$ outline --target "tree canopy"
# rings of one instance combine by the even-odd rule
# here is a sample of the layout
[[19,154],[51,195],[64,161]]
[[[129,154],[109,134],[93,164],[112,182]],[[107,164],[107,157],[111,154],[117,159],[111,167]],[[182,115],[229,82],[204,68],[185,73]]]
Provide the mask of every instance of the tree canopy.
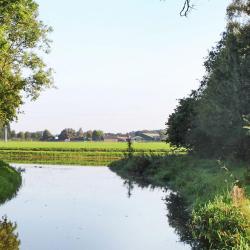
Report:
[[51,133],[48,129],[45,129],[43,132],[43,134],[41,140],[45,141],[49,141],[49,140],[53,139],[53,135]]
[[74,129],[70,128],[65,128],[67,129],[62,130],[59,136],[59,140],[70,140],[75,138],[76,136],[76,131]]
[[42,90],[53,85],[52,70],[47,67],[41,56],[42,53],[48,53],[50,48],[50,41],[47,36],[51,29],[51,28],[45,25],[38,17],[38,4],[32,0],[0,0],[0,121],[2,124],[6,124],[12,121],[16,118],[20,107],[23,103],[25,97],[35,100],[39,95]]
[[173,114],[169,118],[167,125],[168,141],[174,145],[187,147],[194,151],[204,155],[217,156],[236,156],[244,159],[250,156],[249,116],[250,112],[250,46],[250,25],[249,14],[250,1],[243,1],[235,0],[228,8],[228,26],[217,46],[211,50],[204,64],[206,69],[206,74],[201,82],[199,89],[195,91],[187,98],[181,99],[178,106]]
[[1,250],[5,249],[12,250],[16,250],[20,248],[20,241],[18,237],[18,233],[16,232],[17,226],[17,225],[9,221],[8,221],[6,217],[4,217],[0,219],[0,248]]
[[92,140],[95,141],[99,141],[103,140],[104,136],[104,135],[103,131],[99,130],[94,130],[92,134]]

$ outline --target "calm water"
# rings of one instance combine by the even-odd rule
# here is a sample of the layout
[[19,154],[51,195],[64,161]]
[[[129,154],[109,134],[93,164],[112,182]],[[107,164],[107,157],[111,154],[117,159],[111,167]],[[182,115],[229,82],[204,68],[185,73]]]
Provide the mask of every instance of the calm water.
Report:
[[181,243],[173,228],[169,226],[167,216],[167,209],[163,199],[167,195],[162,190],[158,189],[151,190],[147,188],[142,189],[135,185],[129,197],[127,187],[122,179],[105,167],[76,167],[48,166],[14,165],[25,167],[26,171],[23,175],[23,185],[16,198],[0,206],[0,216],[7,215],[8,219],[17,223],[17,229],[21,243],[20,250],[159,250],[174,249],[181,250],[191,248]]

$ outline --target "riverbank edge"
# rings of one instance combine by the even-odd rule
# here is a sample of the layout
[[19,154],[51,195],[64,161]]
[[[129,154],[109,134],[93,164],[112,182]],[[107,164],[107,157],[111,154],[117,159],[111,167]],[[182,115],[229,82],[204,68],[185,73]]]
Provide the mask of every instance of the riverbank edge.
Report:
[[0,161],[0,204],[1,204],[14,197],[18,191],[21,186],[22,182],[22,179],[21,174],[7,163],[1,160]]
[[[189,227],[195,240],[201,240],[205,241],[209,249],[250,249],[250,224],[250,204],[249,197],[250,191],[249,174],[247,171],[248,164],[244,162],[228,161],[222,161],[210,159],[203,159],[190,155],[147,156],[141,155],[116,161],[109,164],[109,168],[121,177],[145,186],[146,185],[168,188],[175,192],[183,198],[187,205],[187,209],[190,215]],[[233,201],[232,192],[234,186],[244,187],[244,197],[237,204]],[[231,239],[230,243],[227,238]]]

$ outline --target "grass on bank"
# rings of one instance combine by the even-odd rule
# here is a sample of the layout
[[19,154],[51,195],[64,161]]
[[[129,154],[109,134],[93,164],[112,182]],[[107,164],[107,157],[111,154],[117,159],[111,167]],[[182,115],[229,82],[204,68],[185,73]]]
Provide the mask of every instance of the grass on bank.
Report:
[[[249,203],[250,188],[248,164],[243,162],[224,161],[220,161],[208,159],[202,159],[189,155],[169,155],[167,156],[135,156],[131,158],[123,159],[110,164],[111,170],[115,172],[123,178],[136,181],[140,185],[150,184],[154,186],[167,187],[179,194],[187,202],[190,215],[189,228],[195,239],[204,243],[203,249],[250,249],[250,201]],[[236,200],[240,199],[238,203],[234,201],[232,191],[236,184],[241,192],[240,198],[235,194]],[[244,190],[240,187],[244,187]]]
[[7,200],[12,198],[16,193],[20,187],[22,182],[21,174],[18,172],[13,168],[6,163],[2,161],[0,161],[0,204],[5,202]]
[[135,156],[131,159],[124,159],[114,162],[109,165],[113,171],[126,178],[133,178],[134,180],[146,182],[156,186],[167,187],[185,197],[186,201],[193,206],[198,202],[199,203],[206,202],[214,198],[216,194],[222,194],[231,190],[234,183],[238,183],[246,188],[246,193],[250,195],[250,183],[247,178],[247,168],[246,163],[242,162],[219,161],[208,159],[200,159],[200,158],[188,155],[179,155],[153,156]]

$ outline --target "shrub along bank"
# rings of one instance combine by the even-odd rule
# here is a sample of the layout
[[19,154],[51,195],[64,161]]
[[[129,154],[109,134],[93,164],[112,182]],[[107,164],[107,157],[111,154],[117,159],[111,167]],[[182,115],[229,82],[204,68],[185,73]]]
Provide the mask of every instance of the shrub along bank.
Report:
[[0,204],[13,197],[17,192],[21,185],[22,181],[21,174],[18,172],[16,170],[6,163],[2,161],[0,161]]
[[249,249],[250,237],[250,203],[248,198],[250,193],[249,171],[247,171],[247,164],[243,162],[224,161],[220,161],[208,159],[202,159],[189,155],[169,155],[167,156],[136,156],[120,160],[110,164],[110,169],[122,177],[137,182],[150,184],[154,186],[167,187],[179,194],[186,202],[190,217],[188,223],[188,227],[192,234],[194,239],[201,241],[204,249]]

